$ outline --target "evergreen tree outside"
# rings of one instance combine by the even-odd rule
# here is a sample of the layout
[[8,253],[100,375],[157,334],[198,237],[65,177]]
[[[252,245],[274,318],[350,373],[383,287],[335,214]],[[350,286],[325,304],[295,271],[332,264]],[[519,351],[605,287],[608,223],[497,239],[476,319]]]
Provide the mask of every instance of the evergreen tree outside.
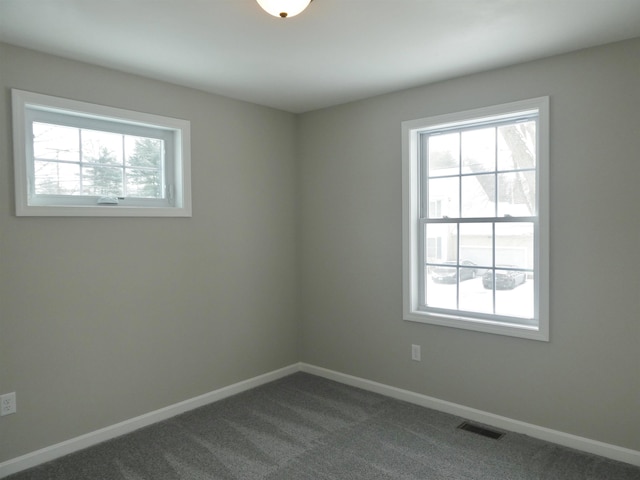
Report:
[[99,156],[96,158],[90,158],[85,161],[90,165],[82,168],[83,193],[88,195],[111,196],[123,196],[123,189],[122,168],[118,165],[118,161],[115,153],[105,146],[99,146]]
[[133,151],[126,159],[126,179],[127,195],[132,196],[146,198],[162,198],[163,194],[162,188],[163,184],[162,173],[163,141],[159,139],[136,137],[128,137],[135,140]]

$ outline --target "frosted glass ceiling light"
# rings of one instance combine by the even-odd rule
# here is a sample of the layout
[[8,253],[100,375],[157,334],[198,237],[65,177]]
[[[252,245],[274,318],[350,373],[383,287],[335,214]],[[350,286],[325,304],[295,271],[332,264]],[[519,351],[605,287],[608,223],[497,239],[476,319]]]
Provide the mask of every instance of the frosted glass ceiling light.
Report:
[[258,4],[268,13],[274,16],[284,18],[292,17],[300,13],[305,10],[312,0],[257,0]]

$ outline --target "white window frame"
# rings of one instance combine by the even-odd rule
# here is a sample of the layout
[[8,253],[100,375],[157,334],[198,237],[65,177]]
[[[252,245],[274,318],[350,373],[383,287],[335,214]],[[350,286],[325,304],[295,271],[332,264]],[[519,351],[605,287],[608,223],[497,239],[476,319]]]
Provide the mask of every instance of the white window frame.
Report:
[[[549,97],[541,97],[521,101],[402,122],[402,182],[403,204],[403,320],[543,341],[549,341],[549,141]],[[434,311],[420,304],[421,272],[420,235],[419,230],[421,222],[420,216],[421,188],[425,188],[420,175],[420,133],[450,128],[461,128],[513,117],[515,112],[538,111],[536,168],[537,172],[536,205],[536,226],[534,232],[534,316],[532,325],[508,321],[503,317],[452,312],[446,313]]]
[[[190,121],[100,105],[19,90],[12,89],[16,216],[77,216],[116,217],[192,217],[191,192],[190,137]],[[163,168],[165,199],[117,198],[117,204],[100,202],[100,197],[73,195],[35,195],[34,188],[33,121],[47,122],[62,125],[157,138],[164,140],[166,150]]]

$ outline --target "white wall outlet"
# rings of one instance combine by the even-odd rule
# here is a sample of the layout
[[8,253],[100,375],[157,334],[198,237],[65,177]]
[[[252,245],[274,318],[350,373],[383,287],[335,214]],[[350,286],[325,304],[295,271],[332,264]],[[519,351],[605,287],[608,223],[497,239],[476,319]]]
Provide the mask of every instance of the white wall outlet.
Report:
[[0,416],[3,416],[11,414],[16,413],[16,392],[11,392],[11,393],[0,395]]
[[422,346],[413,344],[412,347],[411,352],[411,356],[412,360],[417,361],[421,361],[421,347]]

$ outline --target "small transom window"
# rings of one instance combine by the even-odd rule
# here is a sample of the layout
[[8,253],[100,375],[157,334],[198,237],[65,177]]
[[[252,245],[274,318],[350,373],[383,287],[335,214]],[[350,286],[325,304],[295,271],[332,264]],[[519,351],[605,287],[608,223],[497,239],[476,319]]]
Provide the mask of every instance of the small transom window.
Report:
[[21,91],[13,90],[15,167],[16,171],[16,215],[57,216],[190,216],[189,121],[119,109]]

